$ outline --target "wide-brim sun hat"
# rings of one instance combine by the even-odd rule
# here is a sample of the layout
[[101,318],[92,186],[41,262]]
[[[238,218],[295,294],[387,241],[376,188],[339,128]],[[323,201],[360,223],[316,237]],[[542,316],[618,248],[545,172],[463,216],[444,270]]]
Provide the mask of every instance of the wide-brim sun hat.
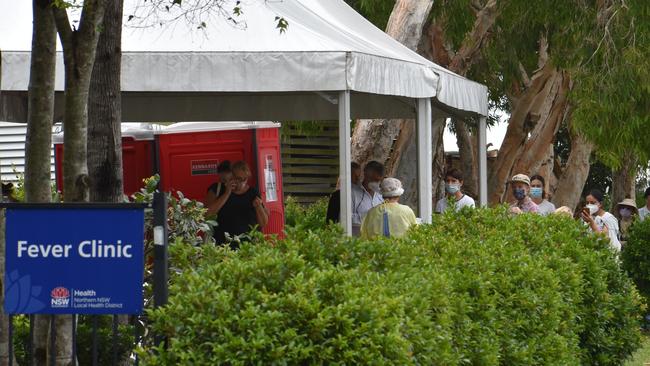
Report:
[[618,212],[622,206],[631,208],[634,214],[638,214],[638,209],[636,206],[636,202],[629,198],[627,198],[622,201],[616,204],[615,208],[615,212]]
[[523,174],[515,174],[510,181],[510,183],[520,182],[523,183],[528,184],[526,185],[530,186],[530,179],[527,175]]
[[381,181],[380,187],[381,193],[384,198],[390,198],[397,197],[401,196],[404,192],[401,181],[395,178],[386,178]]

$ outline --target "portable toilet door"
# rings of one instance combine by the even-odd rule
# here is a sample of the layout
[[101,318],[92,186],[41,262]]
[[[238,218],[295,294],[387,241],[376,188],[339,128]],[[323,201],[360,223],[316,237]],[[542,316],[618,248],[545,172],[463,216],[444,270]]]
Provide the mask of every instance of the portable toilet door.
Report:
[[284,227],[284,203],[282,185],[282,181],[281,158],[279,128],[259,128],[254,130],[257,153],[257,171],[259,186],[259,190],[265,205],[270,212],[268,224],[263,231],[268,234],[271,233],[282,234]]
[[244,160],[251,169],[250,186],[257,187],[264,202],[270,213],[269,222],[262,232],[266,234],[282,234],[284,227],[284,213],[280,157],[279,124],[270,122],[184,122],[171,125],[156,132],[157,167],[161,178],[160,190],[175,193],[180,190],[186,198],[204,201],[209,186],[218,181],[217,166],[226,159],[232,162]]
[[[253,135],[251,130],[247,128],[248,124],[229,122],[182,122],[170,125],[156,132],[157,171],[160,175],[160,187],[162,191],[174,193],[180,191],[186,198],[204,201],[209,186],[218,181],[217,167],[221,162],[228,160],[232,162],[240,160],[246,161],[253,172],[255,165],[255,158],[253,152]],[[257,185],[256,174],[253,174],[249,183],[252,187]]]

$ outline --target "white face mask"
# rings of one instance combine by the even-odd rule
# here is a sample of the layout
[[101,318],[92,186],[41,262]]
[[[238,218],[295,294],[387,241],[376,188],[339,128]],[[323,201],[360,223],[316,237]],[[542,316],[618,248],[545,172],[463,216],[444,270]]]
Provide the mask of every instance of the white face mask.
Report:
[[370,182],[369,181],[368,186],[372,191],[379,193],[380,191],[380,183],[378,182]]
[[591,215],[595,215],[599,210],[599,207],[597,205],[593,204],[587,204],[586,207],[587,208],[589,209]]

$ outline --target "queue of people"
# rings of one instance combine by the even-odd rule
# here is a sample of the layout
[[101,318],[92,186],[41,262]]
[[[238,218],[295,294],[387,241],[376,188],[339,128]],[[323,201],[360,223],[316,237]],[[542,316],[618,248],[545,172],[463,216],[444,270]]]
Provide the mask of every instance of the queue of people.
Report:
[[[385,168],[380,162],[370,161],[363,167],[353,162],[351,166],[352,227],[353,235],[365,238],[383,237],[399,237],[405,234],[410,227],[417,224],[417,219],[411,207],[398,203],[405,190],[397,178],[385,177]],[[263,230],[269,219],[269,211],[264,205],[258,190],[247,183],[252,172],[244,161],[235,162],[225,161],[218,166],[219,181],[208,188],[205,200],[208,215],[217,215],[217,225],[213,234],[216,244],[226,244],[235,250],[251,229]],[[613,249],[620,250],[627,239],[627,233],[634,220],[644,220],[650,216],[650,187],[644,193],[645,205],[639,209],[629,197],[615,205],[614,214],[607,212],[603,207],[604,195],[600,190],[591,190],[585,198],[586,205],[578,214],[589,230],[607,236]],[[509,209],[513,215],[528,214],[548,215],[553,213],[573,216],[572,210],[565,206],[556,209],[553,203],[548,202],[545,179],[539,175],[515,174],[508,183],[513,199]],[[451,169],[445,173],[445,196],[437,202],[435,212],[440,213],[450,209],[458,211],[466,207],[475,208],[475,200],[463,192],[464,176],[460,169]],[[330,195],[326,221],[338,222],[340,213],[340,191],[337,182],[337,190]]]

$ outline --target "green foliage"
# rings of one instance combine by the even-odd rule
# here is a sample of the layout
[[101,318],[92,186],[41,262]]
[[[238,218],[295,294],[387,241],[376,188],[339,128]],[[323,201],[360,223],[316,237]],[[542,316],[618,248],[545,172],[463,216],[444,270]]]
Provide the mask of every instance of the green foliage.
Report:
[[[167,192],[168,206],[168,222],[169,238],[170,242],[174,242],[178,238],[184,242],[194,245],[198,245],[210,240],[211,236],[206,234],[211,232],[212,228],[218,224],[213,220],[208,220],[204,217],[207,211],[202,202],[185,198],[182,192],[177,191],[175,196]],[[144,186],[140,191],[133,194],[132,197],[134,202],[151,204],[159,183],[161,177],[157,174],[144,180]],[[151,212],[149,212],[148,220],[146,220],[147,232],[153,231],[152,227]]]
[[[113,357],[115,354],[118,360],[126,360],[133,350],[134,346],[134,339],[132,326],[123,324],[118,325],[117,339],[113,337],[112,324],[113,316],[96,316],[97,320],[98,364],[103,365],[108,365],[112,363]],[[93,316],[84,316],[78,316],[76,344],[78,361],[80,365],[92,365],[93,333]],[[19,365],[27,365],[31,363],[28,359],[30,343],[29,340],[29,317],[25,315],[22,315],[13,317],[14,331],[13,341],[16,360]]]
[[[25,180],[24,173],[18,171],[15,167],[11,167],[16,177],[16,183],[13,188],[10,196],[10,200],[14,200],[17,202],[24,202],[25,198]],[[62,197],[61,192],[57,190],[56,183],[52,181],[50,185],[52,197],[51,198],[52,202],[62,202]]]
[[634,281],[640,293],[646,298],[646,302],[650,304],[650,220],[646,220],[642,221],[638,221],[633,224],[630,229],[628,241],[624,247],[621,255],[622,261],[622,266]]
[[395,3],[395,0],[346,0],[346,2],[367,19],[380,29],[385,30],[387,25],[388,20]]
[[301,230],[317,230],[321,228],[325,225],[328,202],[328,198],[323,198],[310,205],[306,206],[299,203],[292,197],[288,196],[285,202],[285,228],[295,228]]
[[154,331],[167,335],[170,346],[139,351],[144,365],[281,364],[349,364],[528,365],[533,364],[556,365],[620,365],[639,345],[640,300],[630,280],[622,272],[606,241],[587,232],[579,223],[563,217],[509,216],[504,207],[495,210],[468,210],[436,216],[432,225],[419,226],[402,239],[365,241],[346,237],[330,226],[318,231],[289,228],[287,238],[269,245],[260,235],[253,244],[244,244],[239,252],[211,246],[174,245],[170,256],[180,269],[171,287],[170,305],[149,312]]

